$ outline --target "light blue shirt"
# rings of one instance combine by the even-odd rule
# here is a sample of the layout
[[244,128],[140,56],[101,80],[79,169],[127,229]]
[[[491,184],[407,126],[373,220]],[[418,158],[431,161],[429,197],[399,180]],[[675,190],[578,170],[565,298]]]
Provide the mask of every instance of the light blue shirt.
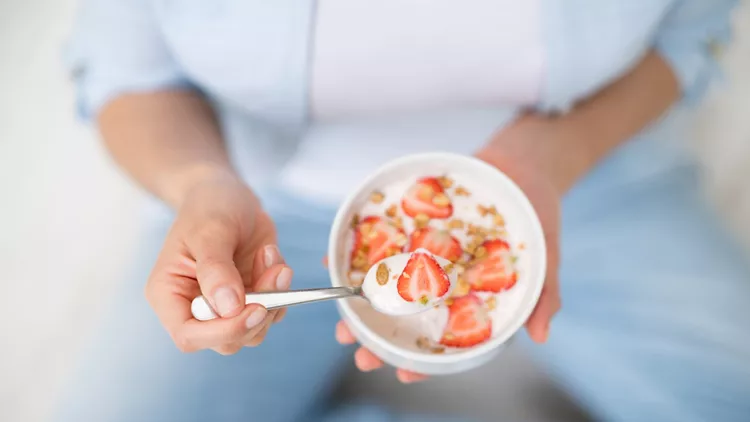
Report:
[[[241,170],[250,181],[262,183],[294,153],[299,134],[308,127],[309,40],[314,16],[314,0],[279,0],[271,2],[256,0],[128,0],[84,0],[65,57],[77,84],[79,109],[83,117],[91,118],[110,100],[123,93],[151,91],[173,87],[192,87],[200,90],[213,102],[219,112],[230,149],[235,157],[241,157]],[[546,111],[563,111],[626,72],[650,49],[656,48],[672,66],[681,84],[684,97],[689,101],[699,99],[717,72],[711,47],[728,39],[730,12],[737,0],[540,0],[545,46],[545,71],[539,109]],[[466,143],[466,152],[478,145]]]

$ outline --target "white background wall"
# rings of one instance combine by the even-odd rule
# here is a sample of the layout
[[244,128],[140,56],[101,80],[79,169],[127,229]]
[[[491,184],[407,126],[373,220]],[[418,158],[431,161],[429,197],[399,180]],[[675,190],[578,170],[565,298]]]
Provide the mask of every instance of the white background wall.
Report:
[[[61,379],[97,315],[98,303],[112,291],[113,283],[120,280],[133,248],[138,225],[136,208],[142,196],[109,162],[91,131],[75,122],[72,89],[61,65],[60,50],[72,18],[75,0],[0,0],[0,420],[32,422],[44,420]],[[750,239],[750,141],[750,9],[746,6],[739,16],[738,42],[727,51],[728,85],[710,99],[696,129],[696,148],[703,155],[713,198],[738,222],[745,219],[738,227]]]
[[136,225],[132,212],[138,198],[137,191],[111,166],[91,131],[75,122],[72,88],[62,67],[60,56],[61,46],[71,22],[75,0],[0,0],[0,295],[0,420],[14,422],[43,420],[57,385],[83,335],[91,325],[98,299],[106,295],[126,264],[123,254],[130,250]]

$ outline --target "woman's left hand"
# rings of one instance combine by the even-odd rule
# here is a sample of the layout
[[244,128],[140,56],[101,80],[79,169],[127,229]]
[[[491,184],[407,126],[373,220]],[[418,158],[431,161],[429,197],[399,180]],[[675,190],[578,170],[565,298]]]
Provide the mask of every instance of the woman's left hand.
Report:
[[[545,143],[552,142],[556,133],[553,121],[545,117],[533,115],[528,115],[520,118],[515,122],[496,134],[484,148],[475,154],[476,157],[496,167],[516,182],[526,195],[537,213],[544,232],[547,249],[547,271],[545,285],[536,307],[525,325],[531,339],[538,343],[544,343],[548,339],[551,320],[561,307],[558,277],[559,257],[560,211],[560,189],[557,182],[562,178],[555,174],[558,168],[564,172],[545,147]],[[367,372],[383,367],[383,363],[375,354],[361,346],[355,353],[355,364],[361,370]],[[343,320],[336,325],[336,339],[342,344],[354,344],[356,340]],[[424,380],[428,376],[397,368],[397,377],[401,382],[410,383]]]

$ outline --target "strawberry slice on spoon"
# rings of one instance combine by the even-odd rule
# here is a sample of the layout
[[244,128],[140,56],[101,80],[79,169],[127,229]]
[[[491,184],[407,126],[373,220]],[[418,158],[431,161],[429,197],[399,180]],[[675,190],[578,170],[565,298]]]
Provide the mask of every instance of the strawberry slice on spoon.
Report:
[[429,251],[422,249],[417,249],[411,255],[398,279],[397,286],[397,290],[400,297],[408,302],[416,302],[422,305],[430,305],[442,300],[449,292],[452,286],[450,278],[438,261]]
[[[259,292],[250,292],[245,295],[245,304],[256,303],[262,305],[270,310],[296,305],[331,300],[355,298],[367,300],[376,311],[393,316],[406,316],[428,311],[448,297],[457,280],[456,272],[450,269],[448,273],[443,269],[451,265],[450,261],[434,256],[425,250],[419,250],[413,253],[400,253],[383,259],[367,270],[361,286],[342,286],[283,291]],[[192,301],[191,310],[196,320],[205,321],[217,318],[217,315],[203,296],[198,296]],[[400,293],[404,286],[410,300],[406,300]],[[398,283],[395,274],[400,274]]]

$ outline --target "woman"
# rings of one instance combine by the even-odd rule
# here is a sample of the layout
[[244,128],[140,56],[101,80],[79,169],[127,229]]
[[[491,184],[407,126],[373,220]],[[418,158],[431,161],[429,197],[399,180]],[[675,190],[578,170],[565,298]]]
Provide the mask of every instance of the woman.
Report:
[[[295,308],[282,323],[285,312],[240,303],[244,290],[288,290],[293,272],[297,288],[326,285],[328,277],[319,263],[335,206],[357,181],[388,159],[411,152],[445,150],[475,155],[510,175],[528,195],[543,221],[551,264],[542,298],[527,324],[530,339],[549,346],[531,348],[593,417],[606,420],[742,420],[750,411],[750,342],[744,334],[750,315],[746,305],[750,292],[746,263],[703,206],[696,191],[693,164],[678,151],[685,116],[677,105],[699,98],[714,73],[710,46],[725,39],[733,0],[488,1],[447,2],[340,0],[222,1],[90,0],[83,3],[67,56],[76,78],[82,115],[95,120],[114,159],[141,184],[176,212],[169,232],[155,230],[146,246],[164,242],[149,275],[145,294],[159,321],[152,317],[140,295],[147,272],[138,272],[87,358],[59,417],[63,420],[215,420],[381,420],[386,417],[370,408],[328,406],[326,400],[347,361],[346,351],[327,339],[337,316],[331,304]],[[205,294],[222,318],[199,323],[190,317],[190,299]],[[361,348],[354,354],[358,368],[367,371],[383,365],[373,354]],[[338,324],[335,335],[342,344],[354,342],[345,325]],[[412,383],[425,377],[399,369],[399,380]],[[210,349],[219,353],[178,354],[171,342],[184,352]],[[551,318],[560,310],[561,296],[567,304],[550,329]]]

